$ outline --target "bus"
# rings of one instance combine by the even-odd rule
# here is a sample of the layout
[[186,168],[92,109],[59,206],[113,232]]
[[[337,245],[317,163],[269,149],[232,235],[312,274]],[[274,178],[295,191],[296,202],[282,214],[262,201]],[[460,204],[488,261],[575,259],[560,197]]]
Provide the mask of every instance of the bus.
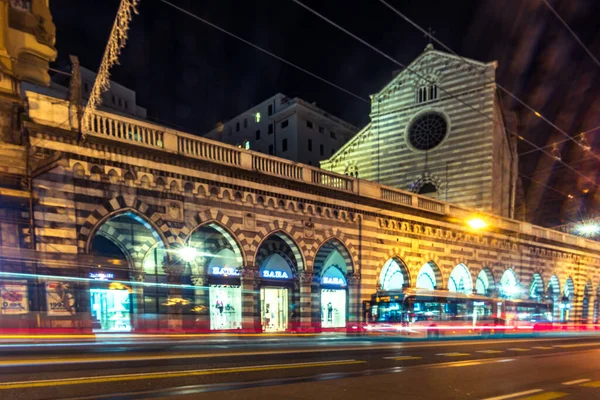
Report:
[[371,300],[363,303],[365,321],[363,333],[391,333],[417,337],[422,336],[433,338],[443,335],[488,335],[494,333],[514,332],[525,333],[547,329],[551,324],[551,306],[543,302],[494,298],[480,295],[434,290],[408,288],[401,290],[374,293]]

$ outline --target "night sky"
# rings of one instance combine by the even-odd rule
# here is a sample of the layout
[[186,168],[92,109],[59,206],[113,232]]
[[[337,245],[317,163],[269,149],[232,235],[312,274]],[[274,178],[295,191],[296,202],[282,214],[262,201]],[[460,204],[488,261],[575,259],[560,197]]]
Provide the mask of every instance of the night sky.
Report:
[[[368,105],[262,53],[156,0],[141,0],[119,65],[112,70],[112,79],[137,91],[138,103],[147,108],[149,119],[201,134],[213,128],[218,121],[224,121],[278,92],[309,101],[359,127],[368,122]],[[498,60],[497,80],[504,86],[571,136],[600,126],[600,69],[540,0],[471,0],[449,1],[415,0],[387,0],[423,28],[431,27],[439,39],[462,56],[482,61]],[[398,66],[288,0],[243,1],[239,0],[170,0],[176,4],[290,61],[363,97],[376,92],[391,79]],[[520,156],[520,171],[525,192],[527,220],[549,226],[597,216],[600,194],[597,185],[579,176],[551,158],[537,151]],[[428,41],[422,34],[376,0],[304,0],[305,3],[403,63],[408,64],[421,53]],[[83,66],[96,71],[100,62],[119,2],[115,0],[90,1],[52,0],[50,4],[57,30],[58,67],[65,67],[69,54],[78,55]],[[600,2],[595,0],[555,0],[550,2],[593,53],[600,58]],[[516,111],[519,134],[541,146],[564,140],[565,136],[504,95],[508,109]],[[570,141],[559,145],[562,160],[595,182],[599,182],[600,162]],[[594,153],[600,152],[599,130],[586,135]],[[532,147],[520,141],[519,153],[530,152]],[[532,182],[530,177],[560,192]]]

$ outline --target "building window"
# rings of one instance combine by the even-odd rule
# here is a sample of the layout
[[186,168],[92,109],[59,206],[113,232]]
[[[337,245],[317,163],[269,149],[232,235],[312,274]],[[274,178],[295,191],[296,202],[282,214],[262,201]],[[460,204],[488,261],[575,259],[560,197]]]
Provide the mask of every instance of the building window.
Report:
[[286,138],[282,140],[282,152],[286,152],[288,145],[287,147],[288,141],[287,143],[287,138]]
[[336,135],[334,131],[330,131],[330,136],[332,139],[336,139],[337,141],[337,139]]
[[319,133],[322,133],[322,135],[325,131],[324,127],[320,126],[318,127]]
[[273,113],[273,105],[268,105],[268,114],[270,117]]
[[243,124],[244,128],[247,128],[248,126],[247,118],[244,118],[244,120]]
[[84,83],[84,88],[85,92],[89,92],[89,86],[87,82]]
[[432,84],[424,86],[418,88],[416,94],[416,104],[421,103],[429,101],[438,99],[438,88],[436,84]]
[[255,122],[258,123],[259,123],[261,119],[261,115],[260,112],[257,112],[255,115]]
[[243,147],[246,150],[250,150],[250,143],[247,139],[245,142],[244,140]]
[[228,128],[228,135],[231,136],[232,134],[232,128],[230,125]]
[[116,104],[116,100],[115,95],[112,95],[112,104]]
[[260,138],[261,132],[259,128],[256,132],[256,140],[260,140]]
[[311,129],[313,128],[313,123],[311,121],[307,120],[306,122],[306,126]]
[[415,150],[427,151],[433,149],[442,143],[448,133],[448,124],[445,117],[441,114],[436,112],[429,112],[417,116],[409,125],[406,136],[408,144]]
[[282,120],[281,127],[281,128],[285,128],[289,125],[289,121],[288,120],[284,120],[283,122]]
[[324,146],[322,143],[320,146],[320,155],[323,156],[324,156]]
[[125,109],[128,109],[128,101],[126,100],[125,99],[124,104]]
[[312,139],[308,139],[308,151],[312,151]]
[[273,150],[273,145],[271,145],[273,144],[269,145],[269,154],[272,155],[273,155],[274,151]]
[[240,125],[239,121],[237,122],[236,123],[236,132],[239,132],[240,130]]
[[119,97],[118,99],[118,103],[119,107],[122,107],[122,98]]
[[271,124],[273,123],[269,124],[268,129],[268,134],[273,134],[273,124]]

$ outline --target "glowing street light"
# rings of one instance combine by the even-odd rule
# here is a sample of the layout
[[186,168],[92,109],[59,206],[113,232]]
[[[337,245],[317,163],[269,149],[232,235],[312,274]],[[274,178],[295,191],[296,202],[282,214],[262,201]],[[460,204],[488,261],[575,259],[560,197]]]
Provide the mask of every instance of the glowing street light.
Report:
[[187,246],[178,250],[178,253],[182,260],[186,262],[191,262],[195,259],[197,255],[197,251],[195,247],[187,247]]
[[467,221],[467,224],[472,228],[477,230],[486,228],[487,226],[487,224],[483,219],[476,217],[473,218]]
[[575,230],[576,233],[582,236],[589,237],[597,236],[600,232],[600,224],[598,221],[590,220],[576,225]]

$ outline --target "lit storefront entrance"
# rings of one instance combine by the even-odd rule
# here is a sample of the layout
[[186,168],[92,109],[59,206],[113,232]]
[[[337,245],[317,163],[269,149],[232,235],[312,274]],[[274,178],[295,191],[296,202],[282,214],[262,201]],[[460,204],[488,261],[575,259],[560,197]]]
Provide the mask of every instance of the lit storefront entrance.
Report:
[[263,287],[261,290],[261,300],[262,310],[261,310],[263,330],[267,332],[285,331],[288,327],[288,288],[279,288]]
[[91,312],[93,321],[93,328],[97,331],[131,331],[131,309],[130,292],[125,289],[90,289]]
[[210,303],[210,330],[230,330],[241,329],[242,318],[241,311],[241,290],[239,285],[217,285],[211,284],[209,288]]
[[323,328],[340,328],[346,326],[346,313],[347,305],[346,280],[343,273],[337,267],[331,266],[324,273],[321,279],[321,324]]

